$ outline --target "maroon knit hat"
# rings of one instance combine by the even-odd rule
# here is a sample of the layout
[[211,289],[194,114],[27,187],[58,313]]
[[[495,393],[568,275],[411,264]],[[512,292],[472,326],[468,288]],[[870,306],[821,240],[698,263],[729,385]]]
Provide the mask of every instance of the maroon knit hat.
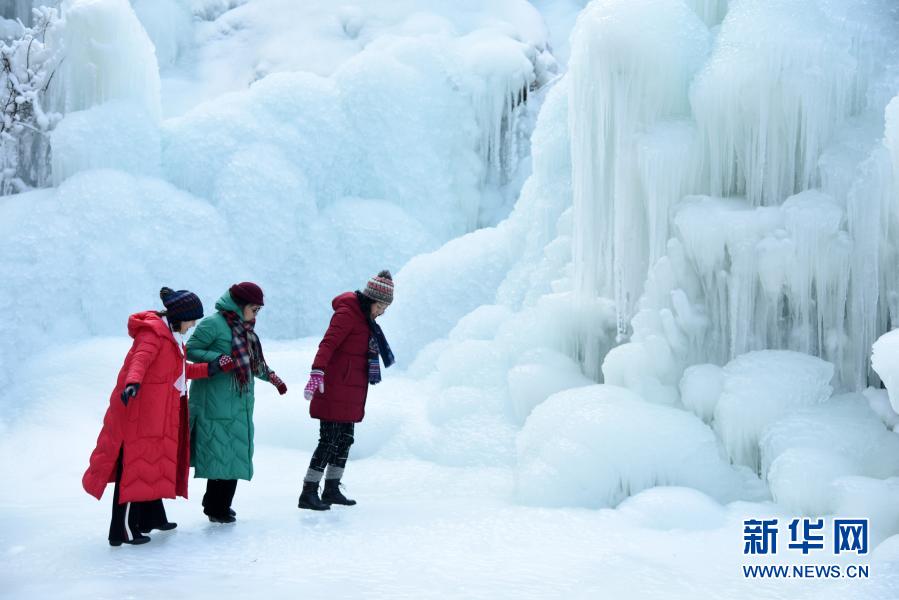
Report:
[[385,270],[378,273],[378,275],[369,279],[365,287],[362,291],[363,295],[375,301],[384,303],[388,305],[392,303],[394,295],[394,283],[391,275],[389,271]]
[[257,284],[250,282],[241,282],[230,287],[229,291],[233,299],[239,303],[246,304],[264,305],[263,298],[263,291]]

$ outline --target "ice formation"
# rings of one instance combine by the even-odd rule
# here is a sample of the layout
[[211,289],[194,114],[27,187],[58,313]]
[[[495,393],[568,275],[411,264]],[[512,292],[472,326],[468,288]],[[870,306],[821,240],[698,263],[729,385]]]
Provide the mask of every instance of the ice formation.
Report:
[[161,114],[160,99],[160,80],[154,46],[127,0],[65,0],[61,6],[65,23],[50,44],[64,47],[65,57],[56,75],[53,108],[62,113],[83,110],[111,100],[130,101],[141,107],[153,118],[158,120]]
[[764,494],[760,485],[753,486],[751,474],[730,465],[719,455],[715,436],[709,428],[693,416],[681,410],[648,403],[629,390],[607,385],[598,385],[558,393],[536,408],[518,436],[518,488],[523,501],[552,506],[579,506],[592,507],[615,506],[627,496],[648,488],[661,485],[682,485],[698,489],[722,501],[744,498],[755,499]]
[[[575,217],[575,268],[578,296],[615,298],[621,334],[635,344],[667,344],[674,366],[650,376],[672,393],[685,366],[706,360],[720,365],[748,351],[770,348],[791,349],[815,355],[835,363],[838,388],[864,388],[869,378],[869,345],[887,328],[895,301],[895,249],[890,237],[896,223],[894,175],[889,156],[896,144],[890,99],[896,92],[896,62],[889,48],[898,27],[887,3],[790,1],[710,3],[661,0],[650,2],[594,2],[581,14],[572,43],[572,153]],[[597,375],[603,356],[585,356],[585,370]],[[613,370],[617,355],[640,353],[622,346],[605,359]]]

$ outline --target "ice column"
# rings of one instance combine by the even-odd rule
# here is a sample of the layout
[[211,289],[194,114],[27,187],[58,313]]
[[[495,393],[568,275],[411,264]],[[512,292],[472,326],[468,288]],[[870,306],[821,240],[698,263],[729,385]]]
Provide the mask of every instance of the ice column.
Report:
[[54,109],[63,113],[81,110],[112,100],[128,101],[142,107],[152,119],[158,120],[160,116],[160,81],[154,47],[127,0],[68,0],[62,5],[65,24],[54,44],[63,44],[65,57],[54,82]]
[[[638,138],[660,120],[688,113],[688,84],[706,56],[709,44],[709,30],[682,0],[610,0],[592,3],[581,13],[572,36],[571,91],[569,103],[575,224],[573,235],[576,293],[586,302],[598,295],[615,298],[619,314],[619,334],[626,333],[626,322],[642,290],[649,264],[649,228],[647,224],[647,202],[637,158]],[[674,178],[665,170],[683,169],[683,164],[656,165],[656,173],[665,180]],[[597,375],[601,357],[584,356],[587,373]]]

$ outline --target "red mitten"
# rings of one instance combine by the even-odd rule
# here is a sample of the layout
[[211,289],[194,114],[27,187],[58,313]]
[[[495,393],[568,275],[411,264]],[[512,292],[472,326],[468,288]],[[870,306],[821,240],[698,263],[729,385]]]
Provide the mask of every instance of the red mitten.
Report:
[[229,372],[235,368],[236,366],[230,355],[223,354],[218,357],[218,362],[221,372]]
[[284,395],[287,391],[287,387],[283,380],[272,371],[269,371],[269,380],[277,389],[280,395]]

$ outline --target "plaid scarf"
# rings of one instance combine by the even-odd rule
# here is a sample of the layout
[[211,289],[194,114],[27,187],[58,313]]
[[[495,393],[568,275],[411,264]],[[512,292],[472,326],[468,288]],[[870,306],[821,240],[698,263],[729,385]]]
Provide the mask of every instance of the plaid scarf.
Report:
[[369,383],[373,385],[381,382],[381,376],[379,360],[379,355],[384,362],[385,368],[390,367],[395,361],[394,356],[381,328],[372,318],[368,319],[370,331],[368,354],[369,370],[368,368]]
[[250,379],[257,374],[267,374],[270,370],[265,361],[259,339],[254,330],[255,321],[242,321],[234,311],[221,311],[232,331],[232,349],[231,356],[235,364],[233,374],[232,385],[241,395],[248,390]]

